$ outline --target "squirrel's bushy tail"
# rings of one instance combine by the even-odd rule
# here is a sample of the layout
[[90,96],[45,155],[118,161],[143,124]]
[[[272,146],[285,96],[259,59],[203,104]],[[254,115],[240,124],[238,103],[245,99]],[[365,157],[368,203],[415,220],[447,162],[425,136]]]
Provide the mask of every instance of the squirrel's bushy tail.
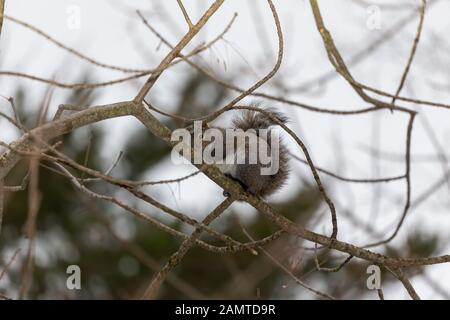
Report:
[[[233,124],[236,129],[241,129],[245,131],[249,129],[266,129],[273,125],[278,125],[278,123],[264,113],[252,110],[245,110],[240,116],[233,119]],[[268,112],[281,122],[285,123],[289,120],[285,115],[272,108],[264,108],[263,111]]]

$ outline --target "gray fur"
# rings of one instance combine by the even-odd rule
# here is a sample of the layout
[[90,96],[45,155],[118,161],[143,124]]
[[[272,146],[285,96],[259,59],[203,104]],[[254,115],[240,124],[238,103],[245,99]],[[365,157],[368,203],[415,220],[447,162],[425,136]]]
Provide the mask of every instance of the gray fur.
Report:
[[[263,165],[259,163],[253,164],[235,164],[236,168],[230,173],[226,173],[241,183],[246,190],[258,196],[263,197],[269,196],[279,190],[285,183],[289,175],[289,159],[287,149],[283,142],[280,138],[279,145],[279,168],[276,174],[270,175],[261,175],[261,169]],[[245,131],[249,129],[267,129],[274,125],[278,125],[274,120],[264,114],[253,110],[245,110],[240,116],[233,119],[233,124],[235,129],[241,129]],[[282,123],[287,123],[287,117],[274,109],[263,109],[269,112]],[[248,155],[249,149],[246,144],[246,154]],[[268,143],[271,146],[270,140]]]

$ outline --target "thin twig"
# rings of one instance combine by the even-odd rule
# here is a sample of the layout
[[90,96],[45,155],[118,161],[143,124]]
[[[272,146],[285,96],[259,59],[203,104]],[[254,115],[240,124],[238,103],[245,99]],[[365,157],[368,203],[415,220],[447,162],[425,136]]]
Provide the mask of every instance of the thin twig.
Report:
[[[160,288],[170,271],[178,265],[187,252],[191,249],[195,242],[202,232],[202,228],[196,228],[189,238],[184,241],[181,245],[179,249],[172,255],[164,266],[157,274],[153,279],[143,295],[141,299],[154,299],[157,295],[160,289]],[[211,212],[207,216],[202,222],[203,224],[207,225],[220,216],[234,201],[233,197],[228,197]]]
[[412,134],[414,121],[416,113],[412,113],[410,117],[408,124],[406,139],[405,164],[406,189],[406,198],[405,203],[402,214],[398,223],[393,233],[388,237],[384,240],[369,244],[363,247],[367,248],[377,246],[388,243],[395,238],[399,231],[405,219],[411,205],[411,146]]
[[[386,109],[391,109],[403,112],[411,112],[411,110],[403,107],[388,105],[364,108],[353,110],[339,110],[335,109],[318,107],[308,104],[288,99],[282,97],[260,92],[252,92],[247,95],[259,97],[301,108],[313,112],[344,116],[348,116],[359,115],[372,112],[377,112]],[[184,56],[180,54],[180,57],[193,68],[225,88],[241,93],[243,93],[247,90],[219,79],[213,74]],[[155,34],[167,47],[173,49],[174,47],[167,39],[146,21],[144,22],[151,32]]]
[[[152,257],[140,246],[136,243],[132,241],[125,240],[118,236],[110,225],[111,224],[107,223],[108,229],[115,239],[128,251],[135,257],[144,265],[149,269],[155,272],[159,271],[161,267],[159,263]],[[189,299],[206,299],[207,297],[196,288],[173,273],[170,273],[167,277],[167,281],[170,285],[178,290],[182,293],[186,295]]]
[[[253,253],[256,246],[264,246],[277,239],[286,232],[282,230],[278,231],[269,236],[255,242],[249,243],[240,243],[211,229],[202,223],[199,223],[180,213],[178,213],[164,206],[162,210],[166,210],[176,215],[179,215],[182,220],[201,229],[203,229],[217,236],[224,241],[232,244],[224,247],[220,247],[214,246],[200,240],[196,240],[196,244],[206,250],[217,253],[232,253],[246,251]],[[81,184],[79,180],[63,166],[57,162],[53,162],[67,178],[68,177],[71,181],[79,190],[93,198],[105,200],[110,202],[120,207],[160,229],[172,235],[185,240],[190,237],[183,233],[173,229],[134,208],[127,205],[123,202],[114,197],[99,194],[87,188]],[[155,204],[159,207],[163,205],[156,202]]]
[[4,17],[3,19],[4,11],[5,0],[0,0],[0,35],[1,37],[3,23]]
[[350,262],[350,260],[354,257],[351,255],[349,255],[342,263],[337,266],[333,268],[324,268],[320,266],[320,263],[318,259],[317,252],[317,242],[315,245],[314,256],[314,260],[316,268],[318,271],[322,271],[326,272],[335,273],[341,270],[346,264]]
[[166,56],[157,67],[158,71],[153,73],[149,79],[146,82],[137,95],[134,100],[136,103],[141,104],[144,99],[163,72],[170,64],[173,60],[179,56],[182,50],[192,39],[200,30],[207,22],[212,15],[217,11],[222,4],[223,4],[224,0],[215,0],[213,4],[209,7],[197,23],[191,27],[184,37],[180,41]]
[[413,61],[420,38],[422,32],[426,6],[426,0],[421,0],[420,15],[420,20],[418,25],[416,34],[411,50],[408,60],[407,64],[402,75],[400,83],[395,94],[395,96],[392,100],[391,104],[395,104],[397,97],[400,93],[403,88],[412,63]]
[[5,295],[6,294],[0,293],[0,300],[12,300],[12,299]]
[[[121,160],[124,153],[123,151],[120,151],[116,159],[111,165],[104,173],[104,175],[111,175],[109,174],[113,171],[120,161]],[[102,179],[98,178],[83,178],[85,179],[80,179],[81,181],[85,182],[98,181]]]
[[[297,283],[309,291],[310,291],[315,294],[324,298],[332,300],[335,300],[335,298],[329,294],[325,293],[313,288],[305,283],[295,275],[285,266],[273,256],[266,250],[262,248],[257,248],[261,251],[275,264],[279,267]],[[243,226],[241,226],[241,228],[246,236],[247,236],[249,240],[253,240],[253,238]]]
[[[401,175],[383,178],[364,179],[348,178],[334,173],[326,169],[319,167],[316,164],[315,168],[316,166],[317,171],[325,174],[338,180],[345,181],[343,182],[360,183],[384,183],[401,180],[405,178],[405,175]],[[291,152],[289,152],[290,156],[294,159],[304,164],[308,165],[308,162],[306,160],[302,159]]]
[[309,166],[314,179],[321,194],[328,206],[330,210],[331,219],[332,225],[332,233],[330,237],[332,240],[336,239],[338,232],[338,228],[337,215],[334,203],[333,202],[328,195],[322,183],[319,175],[306,146],[300,138],[289,128],[272,114],[265,110],[257,107],[247,106],[234,106],[234,109],[241,110],[250,110],[259,112],[270,118],[272,121],[278,125],[292,137],[300,147],[304,155]]
[[334,67],[337,72],[349,83],[357,94],[365,101],[374,105],[378,107],[389,108],[392,110],[394,104],[388,104],[380,100],[375,99],[367,95],[361,87],[355,80],[348,69],[341,55],[338,50],[330,33],[325,26],[317,1],[318,0],[310,0],[310,4],[312,9],[316,24],[316,26],[321,36],[330,62]]
[[191,29],[193,28],[193,24],[182,2],[182,0],[177,0],[177,2],[183,14],[185,20],[188,25],[189,29]]
[[394,274],[403,285],[413,300],[420,300],[420,298],[409,280],[404,274],[401,268],[398,268],[393,270],[389,270],[389,268],[387,268],[390,272]]
[[5,193],[4,179],[0,179],[0,234],[1,236],[3,218],[3,214],[5,203],[5,197],[4,193]]
[[[143,70],[133,69],[129,69],[110,65],[101,63],[83,55],[73,49],[69,48],[53,39],[53,38],[36,28],[24,22],[20,21],[21,24],[40,34],[45,38],[51,42],[82,59],[100,67],[135,74],[114,80],[92,83],[67,83],[56,81],[52,79],[47,79],[37,76],[15,71],[0,71],[0,75],[5,76],[19,77],[41,82],[57,87],[74,90],[89,89],[95,89],[107,86],[119,84],[146,76],[150,74],[160,72],[181,62],[184,59],[177,59],[163,68],[156,68]],[[234,15],[232,19],[225,29],[220,35],[210,42],[196,48],[189,53],[184,56],[186,57],[191,57],[200,53],[209,48],[222,38],[223,36],[230,28],[235,19],[236,15]],[[14,19],[17,24],[19,20],[8,16],[8,19]]]
[[21,127],[23,127],[23,125],[21,121],[20,116],[17,109],[15,104],[14,99],[13,97],[10,97],[7,99],[12,109],[14,114],[14,118],[17,124]]

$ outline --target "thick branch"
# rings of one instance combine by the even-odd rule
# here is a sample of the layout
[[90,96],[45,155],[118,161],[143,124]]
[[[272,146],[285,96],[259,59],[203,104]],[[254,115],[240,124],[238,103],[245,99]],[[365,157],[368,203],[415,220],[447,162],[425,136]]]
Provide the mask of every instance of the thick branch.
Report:
[[[31,132],[25,134],[19,139],[10,144],[10,149],[26,150],[29,149],[33,136],[38,136],[44,141],[63,135],[81,127],[107,119],[129,115],[131,114],[133,103],[128,101],[119,103],[94,107],[81,111],[61,120],[51,122],[30,131]],[[4,179],[21,158],[20,155],[12,151],[5,151],[0,157],[0,179]]]

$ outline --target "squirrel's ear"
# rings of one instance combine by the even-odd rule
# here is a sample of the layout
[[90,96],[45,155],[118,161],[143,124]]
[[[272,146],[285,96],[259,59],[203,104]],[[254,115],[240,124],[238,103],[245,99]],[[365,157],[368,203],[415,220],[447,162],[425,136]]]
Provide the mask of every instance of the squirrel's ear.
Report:
[[284,124],[289,123],[290,121],[290,119],[284,114],[274,108],[267,108],[266,111],[269,112],[276,118],[281,122]]

